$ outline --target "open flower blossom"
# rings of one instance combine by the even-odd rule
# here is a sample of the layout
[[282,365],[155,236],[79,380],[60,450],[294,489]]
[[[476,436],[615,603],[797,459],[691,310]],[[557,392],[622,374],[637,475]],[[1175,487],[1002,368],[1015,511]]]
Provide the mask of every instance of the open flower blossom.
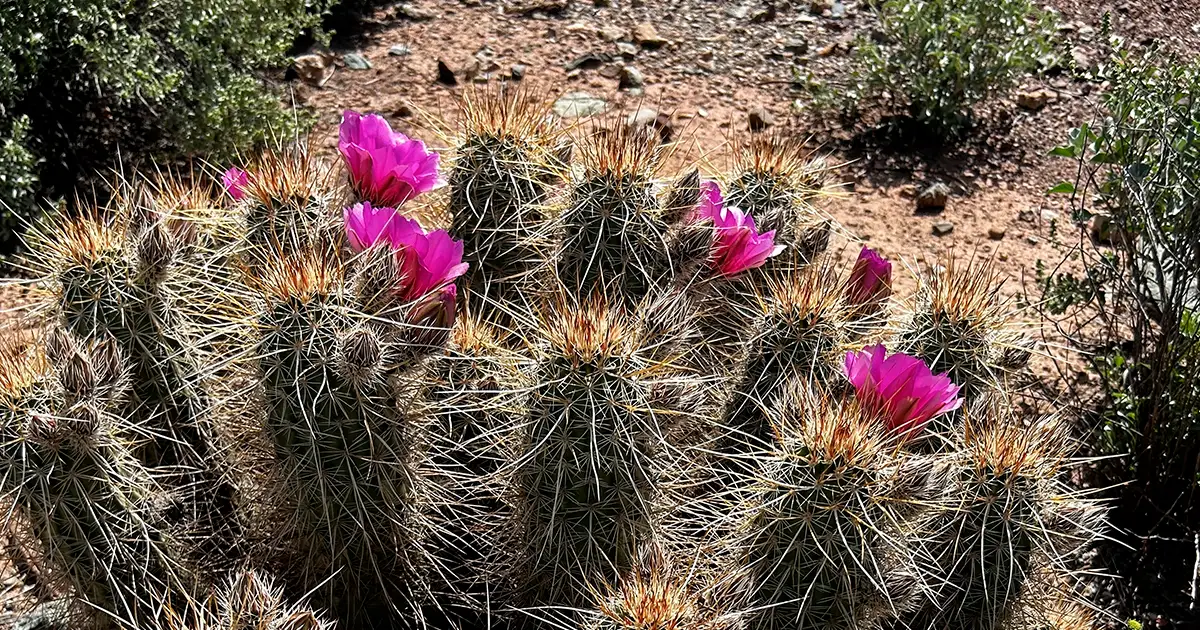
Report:
[[774,244],[774,230],[759,234],[752,217],[735,207],[726,205],[718,185],[710,180],[701,183],[701,200],[693,216],[693,221],[712,220],[717,232],[714,248],[713,258],[720,273],[725,276],[733,276],[743,271],[761,266],[767,259],[783,252],[784,246]]
[[864,246],[861,250],[857,260],[852,269],[846,291],[846,296],[851,305],[858,306],[886,299],[891,293],[891,286],[892,264],[873,250]]
[[227,194],[235,200],[240,200],[244,198],[246,194],[246,189],[249,184],[249,174],[245,171],[237,167],[231,167],[225,171],[222,177],[222,184]]
[[414,197],[435,188],[439,184],[438,154],[427,149],[423,142],[392,131],[386,120],[375,114],[363,115],[357,112],[346,110],[340,127],[338,148],[345,160],[354,190],[362,198],[380,206],[398,207]]
[[416,300],[440,288],[444,292],[449,287],[450,294],[439,298],[443,303],[447,302],[453,305],[455,297],[453,281],[467,271],[468,265],[462,261],[464,247],[462,241],[452,239],[446,230],[424,231],[416,220],[401,215],[396,209],[388,207],[374,207],[367,201],[345,208],[344,213],[346,234],[351,248],[358,253],[378,244],[386,244],[394,250],[401,276],[400,297],[406,301]]
[[386,242],[394,247],[405,240],[407,234],[422,231],[417,221],[402,216],[394,207],[373,207],[370,202],[363,202],[344,208],[344,217],[347,237],[351,247],[356,252],[361,252],[380,242]]
[[934,375],[926,364],[918,358],[899,353],[888,355],[883,345],[874,345],[857,352],[848,352],[845,361],[846,373],[861,404],[866,408],[882,415],[889,430],[907,438],[919,433],[933,418],[957,409],[963,400],[958,396],[960,387],[953,384],[946,374]]

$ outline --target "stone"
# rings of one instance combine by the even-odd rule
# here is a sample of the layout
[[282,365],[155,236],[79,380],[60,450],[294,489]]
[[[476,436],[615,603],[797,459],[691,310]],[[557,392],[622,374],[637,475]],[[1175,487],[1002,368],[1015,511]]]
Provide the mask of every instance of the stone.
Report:
[[298,77],[305,83],[318,87],[325,85],[335,72],[332,55],[324,54],[310,54],[299,56],[293,59],[293,67]]
[[459,83],[454,72],[443,60],[439,59],[437,62],[437,82],[449,86],[455,86]]
[[405,3],[398,6],[395,11],[395,15],[400,18],[406,18],[415,21],[430,21],[435,19],[440,16],[434,10],[421,7],[409,3]]
[[595,115],[603,113],[607,106],[606,101],[585,92],[570,92],[557,99],[553,105],[553,110],[560,118],[577,118]]
[[1095,64],[1091,56],[1088,51],[1081,47],[1074,47],[1071,52],[1072,61],[1077,68],[1082,71],[1089,72],[1095,69]]
[[674,130],[670,114],[662,113],[650,108],[641,108],[630,114],[626,120],[626,125],[631,128],[638,129],[649,126],[654,128],[658,133],[661,141],[665,143],[670,141],[674,134]]
[[932,233],[936,236],[944,236],[950,234],[954,229],[954,225],[948,221],[940,221],[933,224],[932,229]]
[[413,116],[414,112],[410,106],[402,103],[396,106],[392,112],[395,117],[402,118],[408,118]]
[[1036,221],[1037,215],[1032,209],[1026,209],[1019,212],[1018,216],[1019,220],[1026,222],[1032,223]]
[[524,79],[528,70],[528,66],[524,64],[515,64],[511,67],[510,74],[511,79],[515,81],[520,81]]
[[809,11],[811,14],[820,15],[827,11],[831,11],[833,4],[832,0],[812,0],[809,4]]
[[343,56],[343,61],[348,68],[354,70],[367,70],[372,68],[371,62],[365,57],[358,53],[348,53]]
[[831,5],[829,10],[830,12],[830,17],[834,19],[842,19],[846,14],[846,7],[844,3],[839,0],[834,0]]
[[629,31],[623,28],[611,25],[600,27],[599,32],[600,37],[606,41],[614,42],[617,41],[628,40],[630,36]]
[[660,36],[653,24],[647,22],[643,22],[636,25],[632,32],[632,38],[634,42],[648,49],[660,47],[666,44],[667,40]]
[[519,3],[506,9],[504,13],[520,15],[529,15],[535,13],[554,14],[564,12],[569,6],[571,0],[527,0],[529,1]]
[[1028,244],[1033,245],[1037,245],[1040,243],[1040,239],[1036,236],[1032,235],[1028,235],[1025,240]]
[[628,42],[618,42],[616,45],[617,53],[626,58],[634,58],[638,52],[637,46]]
[[942,183],[938,182],[927,187],[917,196],[916,205],[918,212],[940,212],[946,207],[950,192],[949,187]]
[[1002,240],[1006,235],[1006,228],[1003,226],[993,226],[988,229],[988,238],[992,240]]
[[777,11],[774,2],[768,1],[767,5],[762,10],[758,11],[751,16],[750,22],[758,24],[768,22],[774,20],[777,16]]
[[633,66],[627,65],[620,68],[619,76],[619,89],[627,89],[642,88],[644,85],[644,77],[640,70]]
[[703,108],[697,108],[697,115],[703,118],[708,118],[709,114],[707,110]]
[[407,56],[411,54],[411,50],[409,46],[401,44],[391,46],[388,51],[388,55],[393,56]]
[[745,5],[738,5],[740,6],[727,7],[724,11],[727,16],[739,20],[746,18],[749,13],[749,7]]
[[1040,214],[1041,221],[1048,223],[1057,221],[1059,217],[1059,213],[1056,211],[1048,209],[1043,209]]
[[748,123],[749,129],[753,132],[759,132],[773,125],[775,121],[774,115],[762,107],[757,107],[748,114]]
[[798,55],[802,55],[808,52],[809,48],[809,44],[808,41],[802,38],[793,38],[784,42],[782,47],[784,51]]
[[595,69],[599,68],[605,63],[611,60],[611,56],[603,53],[598,53],[590,52],[579,56],[564,65],[564,68],[569,71],[577,69]]
[[1058,96],[1056,91],[1045,88],[1019,92],[1017,95],[1017,104],[1023,108],[1032,111],[1040,111],[1048,104],[1057,100]]

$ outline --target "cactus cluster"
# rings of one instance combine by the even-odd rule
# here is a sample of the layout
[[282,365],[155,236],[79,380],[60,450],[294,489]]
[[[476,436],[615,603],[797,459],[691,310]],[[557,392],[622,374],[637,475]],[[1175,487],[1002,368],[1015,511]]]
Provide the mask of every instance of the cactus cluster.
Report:
[[616,119],[566,130],[537,93],[519,90],[468,92],[444,152],[394,131],[381,116],[345,112],[337,144],[341,166],[298,145],[278,147],[222,174],[124,182],[111,205],[51,218],[32,230],[30,266],[42,290],[27,333],[0,345],[0,482],[16,544],[7,547],[61,627],[181,630],[500,627],[665,630],[1086,627],[1095,620],[1077,594],[1078,557],[1103,529],[1102,513],[1063,482],[1071,445],[1057,425],[1015,416],[1004,397],[1029,352],[991,276],[959,262],[926,277],[916,300],[891,300],[891,263],[865,248],[847,274],[829,244],[838,230],[813,207],[826,166],[784,135],[751,137],[728,172],[666,174],[671,146]]

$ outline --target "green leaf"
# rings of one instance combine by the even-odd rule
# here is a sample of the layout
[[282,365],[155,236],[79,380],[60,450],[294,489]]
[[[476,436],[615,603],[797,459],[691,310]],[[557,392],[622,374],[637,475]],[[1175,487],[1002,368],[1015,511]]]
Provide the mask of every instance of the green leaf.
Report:
[[1063,181],[1048,189],[1047,194],[1072,194],[1077,190],[1073,183],[1067,181]]

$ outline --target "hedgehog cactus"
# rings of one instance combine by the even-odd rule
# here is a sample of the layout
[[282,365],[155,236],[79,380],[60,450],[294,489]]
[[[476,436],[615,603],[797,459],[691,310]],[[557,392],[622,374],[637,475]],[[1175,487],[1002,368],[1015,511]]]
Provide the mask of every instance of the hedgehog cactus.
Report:
[[761,229],[775,231],[775,241],[790,250],[793,264],[807,264],[828,248],[831,226],[828,220],[822,219],[808,202],[820,192],[819,174],[825,169],[816,165],[801,142],[789,136],[770,134],[750,137],[741,147],[725,188],[727,203],[755,216]]
[[67,588],[77,604],[69,610],[74,622],[88,628],[139,627],[152,619],[165,598],[186,593],[164,531],[157,528],[152,509],[162,494],[133,452],[129,437],[145,429],[128,423],[119,413],[127,382],[124,364],[117,346],[113,341],[81,343],[64,333],[54,333],[44,348],[33,344],[13,344],[0,349],[0,429],[3,433],[0,482],[16,507],[15,517],[26,523],[31,540],[25,541],[44,565],[45,574],[59,582],[51,587]]
[[464,241],[466,261],[472,266],[467,285],[480,299],[475,300],[477,310],[491,312],[524,308],[521,287],[538,267],[548,243],[546,204],[555,184],[562,179],[567,165],[564,153],[571,145],[562,144],[547,104],[530,91],[518,88],[488,92],[480,91],[468,92],[462,101],[461,114],[465,127],[449,172],[451,233]]
[[245,220],[243,249],[249,263],[264,262],[275,252],[294,252],[310,245],[320,236],[331,234],[337,220],[327,212],[344,193],[335,185],[338,171],[325,161],[312,155],[306,144],[298,143],[268,150],[249,163],[244,171],[239,168],[234,172],[227,171],[222,180],[226,190]]
[[977,401],[987,394],[1002,389],[1014,373],[1028,363],[1030,356],[1029,344],[1015,327],[1007,303],[999,296],[1003,278],[990,262],[964,262],[951,258],[942,271],[933,270],[925,277],[910,311],[901,323],[895,346],[898,350],[921,358],[936,372],[946,372],[953,381],[963,387],[964,397],[971,402]]
[[191,604],[181,611],[166,609],[152,627],[158,630],[334,630],[335,624],[326,620],[316,613],[301,606],[288,603],[281,588],[271,578],[253,571],[245,571],[230,576],[222,587],[202,601]]
[[668,281],[671,270],[667,241],[668,227],[655,191],[654,178],[662,157],[657,134],[622,125],[607,129],[598,129],[578,147],[582,168],[572,183],[567,208],[562,212],[563,238],[557,258],[557,276],[573,295],[589,295],[600,287],[611,300],[631,308]]
[[931,559],[929,584],[934,588],[915,611],[901,618],[902,627],[950,627],[968,630],[990,630],[1005,627],[1022,609],[1022,594],[1063,591],[1044,583],[1039,577],[1066,575],[1074,558],[1097,538],[1102,515],[1095,505],[1078,497],[1057,478],[1068,448],[1064,426],[1053,419],[1029,425],[997,409],[987,410],[978,417],[968,417],[964,448],[960,453],[942,455],[947,475],[944,504],[934,508],[917,530],[923,549],[922,557]]
[[855,629],[869,626],[895,609],[887,586],[902,556],[899,526],[924,484],[920,466],[901,466],[896,456],[896,438],[873,413],[852,402],[838,401],[797,380],[776,409],[779,444],[760,464],[748,510],[750,517],[740,530],[739,543],[752,584],[748,627],[760,630],[791,628]]
[[662,452],[666,408],[656,395],[658,382],[668,382],[667,368],[648,359],[647,342],[629,317],[616,310],[609,310],[601,299],[578,306],[563,305],[544,323],[547,342],[530,399],[515,482],[524,560],[518,579],[531,604],[576,607],[586,604],[589,587],[612,582],[632,567],[640,548],[652,533],[660,495],[657,473]]
[[720,585],[703,585],[699,576],[678,565],[659,545],[649,544],[642,551],[638,561],[618,583],[605,589],[594,589],[595,608],[582,626],[590,630],[726,630],[738,627],[738,617],[723,609],[728,594],[721,591]]

